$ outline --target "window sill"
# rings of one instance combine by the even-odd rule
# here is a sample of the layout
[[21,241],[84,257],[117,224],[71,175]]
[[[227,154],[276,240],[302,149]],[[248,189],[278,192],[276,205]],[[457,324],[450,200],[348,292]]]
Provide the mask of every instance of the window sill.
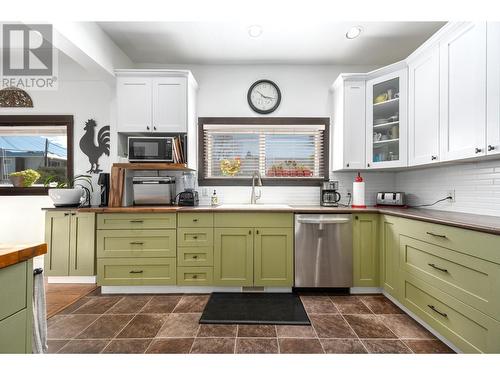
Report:
[[[273,178],[262,178],[263,186],[320,186],[325,179],[321,178],[279,178],[281,179]],[[252,178],[245,179],[231,178],[205,178],[201,179],[198,179],[198,186],[252,186]]]

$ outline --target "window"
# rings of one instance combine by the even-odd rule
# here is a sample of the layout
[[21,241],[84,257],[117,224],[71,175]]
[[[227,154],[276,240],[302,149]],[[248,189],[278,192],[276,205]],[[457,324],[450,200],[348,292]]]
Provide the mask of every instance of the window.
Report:
[[316,185],[327,176],[328,166],[328,134],[329,118],[199,118],[199,185],[247,185],[252,175],[255,171],[259,172],[267,185]]
[[46,195],[48,189],[44,187],[44,183],[50,176],[59,181],[71,179],[73,175],[72,143],[73,139],[73,116],[0,116],[0,195]]

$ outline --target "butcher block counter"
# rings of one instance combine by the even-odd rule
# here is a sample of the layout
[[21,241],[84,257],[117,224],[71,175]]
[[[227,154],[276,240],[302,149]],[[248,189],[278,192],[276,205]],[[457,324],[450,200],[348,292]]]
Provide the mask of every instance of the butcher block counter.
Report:
[[33,244],[0,244],[0,269],[31,259],[37,256],[44,255],[47,251],[47,244],[43,243]]

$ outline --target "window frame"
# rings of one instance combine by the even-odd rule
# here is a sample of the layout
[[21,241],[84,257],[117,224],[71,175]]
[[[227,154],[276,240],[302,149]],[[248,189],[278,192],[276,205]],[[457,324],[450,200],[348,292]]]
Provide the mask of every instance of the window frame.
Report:
[[[69,180],[73,179],[74,168],[73,141],[73,136],[74,120],[72,115],[0,115],[0,126],[33,126],[37,125],[44,126],[66,126],[67,146],[67,179]],[[12,187],[0,187],[0,196],[35,196],[48,195],[48,187]]]
[[329,179],[329,169],[330,119],[326,117],[227,117],[198,117],[198,186],[248,186],[251,182],[251,177],[247,178],[206,178],[204,175],[205,170],[204,158],[205,154],[204,133],[204,125],[209,125],[213,124],[220,125],[284,125],[324,125],[325,129],[323,135],[323,163],[325,174],[324,178],[307,178],[293,177],[271,178],[262,177],[263,185],[268,186],[320,186],[322,182]]

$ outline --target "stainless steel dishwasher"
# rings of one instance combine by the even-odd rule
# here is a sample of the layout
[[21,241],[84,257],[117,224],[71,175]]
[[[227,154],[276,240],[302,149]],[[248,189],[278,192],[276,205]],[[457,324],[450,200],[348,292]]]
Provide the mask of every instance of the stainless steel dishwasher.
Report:
[[294,286],[298,288],[313,287],[346,288],[352,286],[352,257],[353,249],[352,240],[353,234],[352,214],[296,214],[295,219],[295,281]]

